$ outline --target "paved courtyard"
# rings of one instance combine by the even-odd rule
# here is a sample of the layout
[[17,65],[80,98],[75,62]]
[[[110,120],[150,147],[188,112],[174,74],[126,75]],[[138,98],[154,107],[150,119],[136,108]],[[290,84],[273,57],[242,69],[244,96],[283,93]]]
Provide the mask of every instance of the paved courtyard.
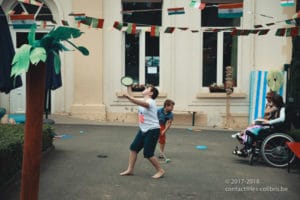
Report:
[[[248,164],[248,160],[233,156],[231,152],[237,142],[230,137],[233,132],[211,130],[191,131],[185,128],[171,128],[167,136],[166,154],[171,159],[170,163],[160,162],[166,172],[165,177],[157,180],[151,178],[155,171],[148,161],[139,154],[134,176],[123,177],[118,174],[127,167],[128,157],[128,147],[138,128],[130,126],[96,125],[55,125],[56,133],[64,137],[54,140],[55,148],[44,155],[41,170],[39,200],[83,200],[138,199],[153,199],[157,200],[166,199],[174,200],[179,199],[210,199],[214,200],[227,199],[255,199],[259,200],[272,199],[284,199],[295,200],[300,198],[300,171],[295,167],[290,174],[286,169],[282,169],[270,167],[262,162],[256,162],[253,167]],[[19,200],[19,185],[15,184],[7,190],[7,195],[2,194],[1,200]],[[200,144],[209,147],[204,151],[197,148]]]

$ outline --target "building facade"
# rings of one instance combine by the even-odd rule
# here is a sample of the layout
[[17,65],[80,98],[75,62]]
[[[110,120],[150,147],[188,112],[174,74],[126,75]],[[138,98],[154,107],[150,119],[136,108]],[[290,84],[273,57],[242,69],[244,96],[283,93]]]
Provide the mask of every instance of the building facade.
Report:
[[[158,87],[160,94],[157,100],[158,105],[162,105],[164,100],[168,98],[175,100],[175,124],[186,125],[208,126],[242,128],[248,124],[249,109],[250,75],[251,71],[258,70],[266,71],[275,69],[282,70],[284,64],[291,62],[292,43],[290,37],[279,37],[275,35],[278,28],[293,27],[283,22],[295,14],[296,6],[288,7],[280,6],[280,1],[268,0],[261,1],[255,0],[243,0],[243,16],[239,18],[218,18],[218,5],[225,0],[204,0],[206,7],[202,10],[193,7],[190,0],[91,0],[87,2],[82,0],[47,0],[45,2],[58,25],[62,19],[69,21],[71,25],[77,26],[76,22],[70,13],[84,13],[88,16],[104,19],[103,29],[98,29],[81,24],[79,28],[85,33],[75,42],[88,48],[90,52],[89,56],[85,57],[75,51],[61,54],[62,62],[62,87],[52,92],[51,97],[51,113],[66,114],[82,118],[102,121],[132,123],[137,121],[135,106],[121,96],[128,89],[119,82],[122,76],[131,76],[139,84],[152,84]],[[234,91],[228,100],[226,93],[213,93],[209,91],[209,86],[214,83],[219,85],[225,82],[226,66],[231,66],[233,70],[233,79]],[[9,95],[0,94],[0,105],[13,112],[22,112],[22,102],[16,102],[26,95],[21,92],[12,91]],[[233,27],[239,30],[253,30],[255,25],[262,25],[262,29],[270,29],[267,34],[232,35]],[[16,5],[17,1],[0,0],[3,9],[8,12]],[[178,8],[179,14],[172,14],[170,8]],[[151,36],[151,25],[154,31],[159,31],[159,35]],[[12,27],[11,32],[16,43],[16,31]],[[137,97],[141,97],[140,92],[131,91]],[[232,0],[234,4],[242,0]],[[48,31],[44,28],[39,31]]]

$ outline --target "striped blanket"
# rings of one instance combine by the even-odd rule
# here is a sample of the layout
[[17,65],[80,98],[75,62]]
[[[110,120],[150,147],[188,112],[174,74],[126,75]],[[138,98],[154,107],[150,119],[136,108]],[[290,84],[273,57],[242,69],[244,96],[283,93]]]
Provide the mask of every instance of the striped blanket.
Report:
[[[267,83],[267,79],[268,71],[252,71],[250,75],[250,80],[249,101],[249,124],[253,122],[254,119],[261,118],[264,116],[264,112],[266,103],[266,95],[269,90]],[[285,102],[286,92],[286,72],[284,72],[284,83],[282,87],[280,89],[278,93],[279,94],[283,97],[283,98]]]

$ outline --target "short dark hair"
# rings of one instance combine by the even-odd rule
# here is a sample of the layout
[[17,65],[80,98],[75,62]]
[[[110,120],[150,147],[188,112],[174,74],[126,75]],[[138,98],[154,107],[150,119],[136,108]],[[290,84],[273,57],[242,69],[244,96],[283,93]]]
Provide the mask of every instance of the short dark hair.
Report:
[[173,105],[174,107],[175,103],[174,101],[170,99],[166,99],[164,102],[164,108],[167,106]]
[[274,95],[271,100],[276,107],[280,108],[284,106],[284,104],[282,96],[278,95],[279,94],[274,94]]
[[159,93],[158,89],[153,86],[149,86],[151,87],[151,92],[153,93],[151,97],[152,99],[156,99],[159,94]]

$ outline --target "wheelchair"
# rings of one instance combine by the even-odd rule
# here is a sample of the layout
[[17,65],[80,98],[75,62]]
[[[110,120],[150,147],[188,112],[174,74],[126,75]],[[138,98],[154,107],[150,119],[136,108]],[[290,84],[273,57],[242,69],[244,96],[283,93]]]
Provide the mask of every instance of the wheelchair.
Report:
[[243,154],[238,156],[245,157],[249,157],[249,165],[253,165],[254,161],[262,158],[265,162],[271,166],[276,167],[284,167],[288,166],[288,163],[292,163],[295,159],[295,155],[290,153],[290,151],[286,143],[289,142],[294,142],[294,139],[285,132],[284,132],[282,128],[278,128],[279,126],[283,127],[281,123],[280,125],[276,127],[269,125],[263,125],[263,127],[260,131],[258,135],[256,135],[251,132],[247,130],[246,133],[248,137],[248,140],[246,144],[245,143],[243,149]]
[[[295,155],[289,149],[286,142],[295,142],[294,138],[293,138],[288,134],[291,129],[300,129],[300,107],[291,104],[286,106],[285,121],[274,125],[264,125],[257,135],[252,133],[248,131],[245,132],[249,139],[245,145],[244,143],[244,154],[239,156],[245,157],[249,157],[249,164],[253,165],[254,161],[262,158],[265,162],[271,166],[276,167],[286,167],[290,163],[292,163],[295,159]],[[234,151],[238,150],[236,148]]]

